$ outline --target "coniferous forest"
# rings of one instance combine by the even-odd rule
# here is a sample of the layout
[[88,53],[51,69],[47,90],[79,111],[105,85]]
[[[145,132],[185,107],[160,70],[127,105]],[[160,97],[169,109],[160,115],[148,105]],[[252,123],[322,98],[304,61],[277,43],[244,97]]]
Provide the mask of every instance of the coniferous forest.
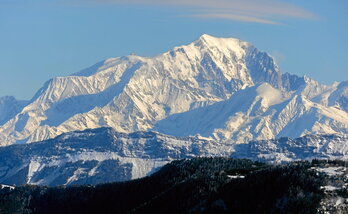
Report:
[[280,165],[271,165],[244,159],[218,158],[196,158],[174,161],[164,166],[157,172],[145,178],[124,182],[111,183],[92,186],[63,186],[55,187],[33,186],[29,185],[17,187],[12,190],[4,188],[0,193],[0,213],[27,214],[82,213],[86,214],[91,213],[304,213],[316,213],[320,202],[324,196],[324,192],[320,187],[325,184],[326,176],[309,169],[314,165],[322,164],[320,161],[307,162],[303,161]]

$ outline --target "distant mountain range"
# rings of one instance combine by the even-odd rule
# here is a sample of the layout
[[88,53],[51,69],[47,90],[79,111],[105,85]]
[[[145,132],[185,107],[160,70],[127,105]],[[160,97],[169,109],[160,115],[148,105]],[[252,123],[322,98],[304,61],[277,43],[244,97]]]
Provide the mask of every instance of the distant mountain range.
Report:
[[99,128],[62,134],[56,138],[34,143],[0,147],[0,183],[13,185],[30,184],[45,185],[94,184],[117,181],[124,181],[139,178],[151,174],[170,161],[198,157],[207,157],[218,156],[240,158],[246,158],[259,161],[280,163],[298,160],[319,158],[348,160],[348,135],[321,135],[305,136],[297,139],[283,138],[276,140],[254,141],[247,144],[232,144],[222,143],[191,137],[174,137],[154,132],[137,132],[128,134],[116,132],[111,128]]
[[171,160],[201,156],[224,156],[274,162],[319,158],[330,158],[347,159],[348,127],[348,81],[335,83],[331,85],[323,85],[307,77],[300,77],[286,73],[282,74],[271,56],[258,50],[250,44],[233,38],[216,38],[205,34],[196,41],[188,45],[177,47],[165,53],[151,58],[141,57],[133,55],[108,59],[78,73],[65,77],[57,77],[47,81],[30,101],[18,101],[12,97],[0,97],[0,183],[9,184],[43,184],[47,185],[70,184],[92,184],[133,179],[150,174]]
[[264,140],[283,137],[295,138],[307,134],[323,134],[348,133],[348,81],[329,85],[323,85],[307,77],[300,77],[286,73],[282,74],[271,56],[260,51],[250,44],[233,38],[217,38],[204,34],[196,41],[188,45],[177,47],[165,53],[151,58],[141,57],[133,55],[108,59],[78,73],[65,77],[57,77],[47,81],[44,85],[29,102],[19,102],[11,98],[0,98],[0,145],[4,146],[17,143],[26,143],[45,140],[66,132],[103,127],[111,127],[120,132],[150,131],[152,130],[175,136],[197,135],[221,142],[245,143],[254,140]]

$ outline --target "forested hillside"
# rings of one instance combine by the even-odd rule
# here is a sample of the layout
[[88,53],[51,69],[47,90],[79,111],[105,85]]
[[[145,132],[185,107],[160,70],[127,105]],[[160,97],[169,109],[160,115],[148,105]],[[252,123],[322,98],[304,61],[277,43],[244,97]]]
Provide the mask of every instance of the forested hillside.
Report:
[[316,165],[325,163],[317,162],[295,162],[285,165],[269,165],[244,159],[216,158],[195,158],[176,161],[166,165],[160,170],[149,177],[125,182],[111,183],[93,186],[62,186],[58,187],[26,186],[16,187],[15,189],[3,188],[0,194],[0,213],[31,213],[35,214],[54,213],[167,213],[296,213],[316,213],[321,201],[325,195],[322,187],[328,179],[324,173],[320,173],[310,168]]

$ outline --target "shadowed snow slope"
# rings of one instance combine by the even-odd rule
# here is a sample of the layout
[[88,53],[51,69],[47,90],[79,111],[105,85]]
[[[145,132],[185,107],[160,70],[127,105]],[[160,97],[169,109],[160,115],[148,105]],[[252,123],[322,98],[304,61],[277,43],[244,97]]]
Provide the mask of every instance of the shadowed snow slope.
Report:
[[219,102],[205,107],[182,113],[172,115],[163,120],[158,122],[155,126],[155,130],[167,134],[178,136],[185,136],[198,134],[204,137],[211,137],[219,141],[224,141],[234,139],[238,143],[244,143],[251,140],[255,140],[270,139],[282,137],[296,137],[312,133],[348,133],[348,126],[347,122],[348,114],[339,108],[329,107],[310,101],[302,95],[282,93],[280,90],[274,88],[266,83],[259,86],[250,87],[244,90],[240,90],[225,101]]
[[14,185],[29,184],[50,185],[93,184],[134,179],[151,174],[165,164],[175,159],[191,158],[201,156],[228,156],[275,162],[282,162],[302,159],[325,158],[347,159],[348,147],[348,135],[311,135],[295,139],[287,138],[282,138],[278,140],[254,141],[248,144],[233,144],[221,143],[194,137],[175,137],[153,132],[136,132],[128,134],[116,132],[111,128],[99,128],[66,133],[55,138],[40,142],[29,144],[13,145],[5,147],[0,147],[0,183]]
[[145,176],[172,160],[200,156],[227,155],[231,153],[226,148],[214,142],[189,137],[183,138],[179,138],[151,132],[137,132],[129,134],[116,132],[111,128],[101,128],[91,130],[79,131],[63,134],[53,139],[48,140],[31,144],[12,145],[0,148],[0,183],[13,184],[19,185],[27,183],[45,185],[78,184],[93,184],[134,179]]
[[20,112],[23,108],[23,107],[29,103],[28,101],[19,101],[14,98],[15,97],[10,96],[6,96],[4,97],[0,97],[0,126],[4,124],[13,117]]
[[174,135],[199,135],[223,142],[246,142],[250,140],[269,139],[284,136],[298,137],[305,134],[320,134],[347,133],[348,126],[347,101],[347,82],[335,83],[329,86],[323,85],[307,77],[299,77],[288,74],[281,74],[277,66],[269,55],[258,50],[250,44],[233,38],[216,38],[208,35],[204,35],[189,45],[177,47],[172,50],[152,58],[140,57],[134,55],[108,59],[71,76],[54,78],[45,83],[29,103],[13,112],[0,111],[0,145],[4,146],[16,143],[26,143],[45,140],[66,132],[90,128],[111,127],[120,132],[126,132],[157,130]]

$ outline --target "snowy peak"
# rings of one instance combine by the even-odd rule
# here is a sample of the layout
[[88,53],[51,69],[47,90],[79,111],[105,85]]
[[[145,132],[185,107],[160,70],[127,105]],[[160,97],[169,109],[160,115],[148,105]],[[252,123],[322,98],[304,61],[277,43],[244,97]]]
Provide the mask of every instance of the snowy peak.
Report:
[[228,52],[233,52],[237,53],[237,55],[241,57],[244,51],[242,51],[248,49],[251,45],[248,43],[235,38],[220,38],[211,36],[207,34],[203,34],[199,39],[194,42],[193,43],[193,44],[202,48],[213,49],[217,49],[222,52],[226,54],[230,53]]
[[[108,59],[71,76],[52,78],[41,88],[28,105],[14,113],[7,115],[0,127],[0,145],[39,141],[54,137],[62,133],[90,128],[111,127],[120,132],[148,131],[157,128],[165,129],[158,124],[173,126],[164,121],[176,121],[188,125],[169,129],[170,133],[187,133],[207,137],[218,140],[236,142],[244,142],[257,139],[267,139],[283,136],[299,137],[304,134],[319,133],[347,133],[347,84],[323,85],[306,77],[299,77],[289,74],[282,74],[272,57],[246,42],[231,38],[218,38],[203,34],[199,39],[187,45],[177,47],[172,50],[154,57],[141,57],[133,55]],[[210,115],[211,120],[205,122],[203,115]],[[189,115],[193,123],[181,117]],[[218,115],[223,111],[224,117]],[[303,96],[302,100],[294,99]]]

